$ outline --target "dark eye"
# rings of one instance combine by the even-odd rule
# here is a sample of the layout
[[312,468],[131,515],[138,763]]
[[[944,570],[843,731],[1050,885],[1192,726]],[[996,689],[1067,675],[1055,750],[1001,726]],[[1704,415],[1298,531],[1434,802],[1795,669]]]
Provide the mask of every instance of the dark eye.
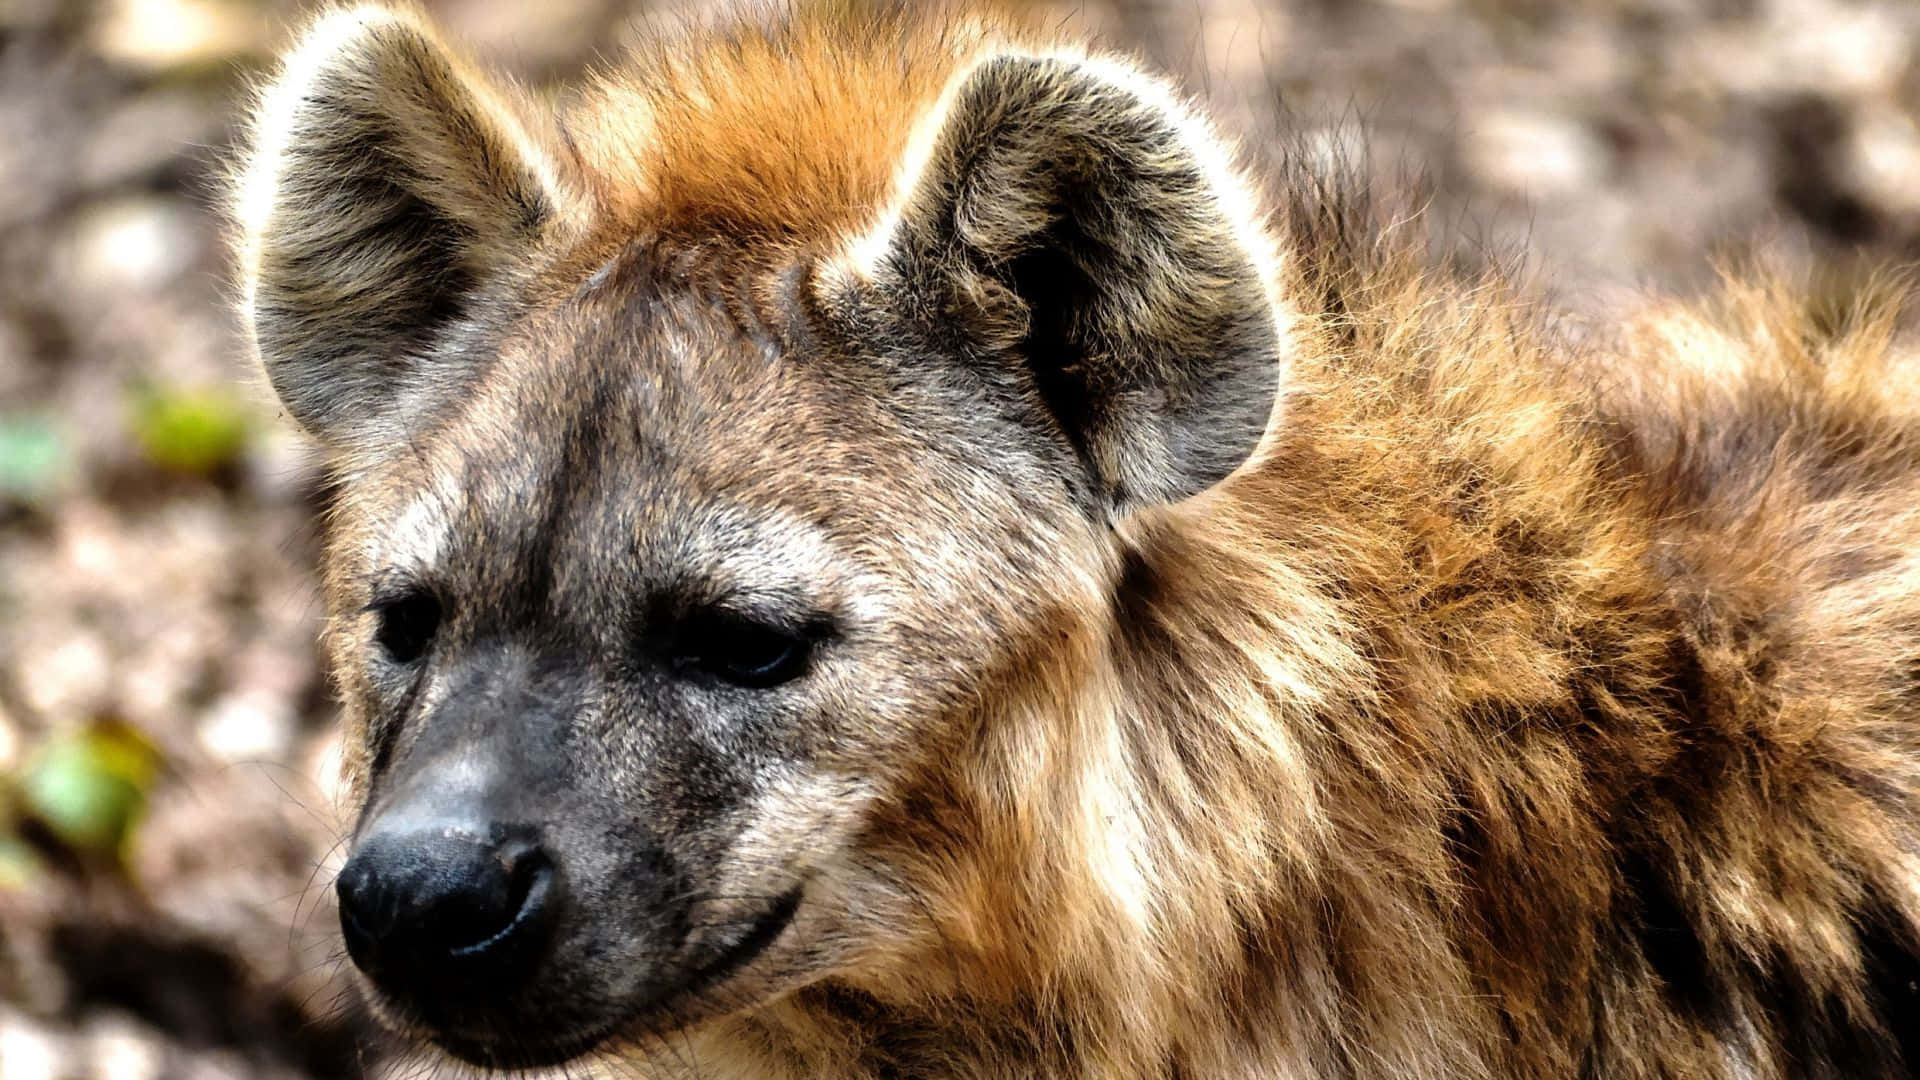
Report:
[[677,649],[679,663],[693,666],[727,682],[747,689],[767,689],[796,679],[808,669],[814,641],[808,636],[733,615],[710,615],[692,620],[684,627]]
[[438,598],[429,590],[416,588],[385,599],[376,600],[372,607],[379,621],[375,636],[377,642],[394,662],[407,665],[420,658],[430,646],[441,622],[442,609]]

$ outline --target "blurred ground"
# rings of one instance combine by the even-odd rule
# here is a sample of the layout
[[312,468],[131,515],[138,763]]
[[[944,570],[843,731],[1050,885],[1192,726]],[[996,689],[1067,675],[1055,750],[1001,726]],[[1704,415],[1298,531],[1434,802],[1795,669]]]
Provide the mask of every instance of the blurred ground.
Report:
[[[240,92],[302,5],[234,0],[0,0],[0,1079],[379,1076],[382,1052],[336,983],[329,861],[337,834],[330,700],[316,665],[312,519],[321,494],[298,441],[254,387],[222,295],[228,269],[211,210]],[[1469,255],[1528,247],[1556,296],[1591,316],[1645,291],[1691,290],[1706,279],[1710,256],[1763,248],[1801,259],[1856,251],[1910,258],[1920,230],[1920,6],[1906,0],[1373,0],[1091,0],[1060,12],[1181,75],[1241,131],[1261,130],[1281,102],[1313,147],[1353,141],[1330,121],[1360,119],[1382,175],[1424,173],[1435,186],[1434,206]],[[597,0],[444,0],[427,4],[484,56],[537,86],[552,85],[637,32],[668,6]]]

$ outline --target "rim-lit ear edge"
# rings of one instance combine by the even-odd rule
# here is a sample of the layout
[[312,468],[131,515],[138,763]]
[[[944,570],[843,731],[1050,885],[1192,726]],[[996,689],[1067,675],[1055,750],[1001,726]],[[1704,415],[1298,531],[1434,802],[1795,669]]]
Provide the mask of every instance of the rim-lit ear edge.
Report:
[[[1164,354],[1133,372],[1115,369],[1109,382],[1121,385],[1184,371],[1185,386],[1139,386],[1141,401],[1160,394],[1258,397],[1264,406],[1221,420],[1224,427],[1256,429],[1251,440],[1235,434],[1231,469],[1213,460],[1184,468],[1178,458],[1207,436],[1196,416],[1139,417],[1140,431],[1107,439],[1094,438],[1095,467],[1104,469],[1118,509],[1181,499],[1261,461],[1281,420],[1295,314],[1282,294],[1282,250],[1231,144],[1165,82],[1113,57],[1060,50],[985,52],[957,73],[913,131],[896,172],[894,194],[870,229],[850,238],[818,278],[824,290],[866,289],[883,302],[890,291],[922,287],[929,264],[954,259],[953,245],[974,244],[973,262],[990,270],[1030,249],[1046,226],[1009,220],[1052,199],[1054,193],[999,190],[997,199],[966,191],[985,173],[994,120],[1007,121],[1010,109],[1028,111],[1015,122],[1031,127],[1032,117],[1046,116],[1069,142],[1095,130],[1152,137],[1138,148],[1146,190],[1114,193],[1116,198],[1141,197],[1143,233],[1195,231],[1193,247],[1134,252],[1136,265],[1149,272],[1101,315],[1140,324],[1116,327],[1102,341],[1130,341]],[[1240,305],[1259,316],[1235,340],[1212,343],[1224,352],[1254,345],[1268,374],[1204,369],[1210,359],[1189,339],[1195,311],[1210,302]],[[1221,245],[1233,249],[1233,281],[1221,289],[1214,253]],[[1059,183],[1058,167],[1035,159],[1036,183]],[[1075,131],[1074,96],[1087,101],[1088,122]],[[1150,323],[1164,315],[1172,337],[1156,341]],[[1130,358],[1107,354],[1103,362],[1124,366]],[[958,215],[957,228],[929,225]],[[1003,180],[1006,163],[987,162]],[[1152,188],[1156,175],[1169,181],[1164,188]]]
[[310,25],[257,96],[244,150],[232,177],[229,206],[239,273],[239,306],[251,347],[290,414],[324,443],[339,449],[391,436],[393,403],[409,395],[399,383],[482,283],[511,273],[540,237],[583,221],[584,196],[550,148],[559,142],[512,90],[467,63],[415,15],[373,5],[328,11]]

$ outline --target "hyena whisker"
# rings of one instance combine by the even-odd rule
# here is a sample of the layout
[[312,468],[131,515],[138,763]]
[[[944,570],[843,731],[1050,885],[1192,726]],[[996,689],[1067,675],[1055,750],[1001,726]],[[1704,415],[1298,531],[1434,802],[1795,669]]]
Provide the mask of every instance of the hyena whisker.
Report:
[[[671,1026],[657,1034],[660,1042],[669,1048],[682,1075],[690,1080],[700,1080],[702,1074],[697,1063],[698,1058],[686,1029],[686,1024],[678,1012],[670,1006],[665,1010]],[[675,1034],[678,1036],[678,1046],[673,1046]]]
[[292,948],[295,937],[307,928],[305,920],[310,920],[321,905],[317,902],[311,905],[306,904],[316,885],[323,889],[331,887],[338,871],[326,874],[326,880],[320,880],[322,873],[328,869],[328,862],[347,842],[348,838],[343,834],[334,840],[314,862],[307,877],[298,892],[298,899],[288,928],[288,947]]
[[310,805],[308,801],[294,794],[275,774],[280,773],[288,775],[310,787],[313,783],[312,779],[300,770],[287,763],[264,759],[225,763],[219,773],[237,772],[243,769],[254,770],[266,778],[287,801],[305,813],[317,824],[331,831],[337,830],[340,824],[338,817],[324,815]]
[[[345,954],[340,954],[300,972],[302,976],[323,968],[332,967],[336,974],[328,978],[327,982],[307,992],[298,1003],[299,1012],[304,1017],[303,1026],[316,1026],[322,1023],[332,1024],[339,1022],[347,1016],[354,999],[350,996],[354,991],[349,981],[344,984],[338,973],[344,970]],[[312,1007],[315,998],[324,993],[331,993],[332,997],[327,1007],[316,1012]]]
[[783,893],[752,894],[748,893],[736,894],[692,894],[681,897],[680,902],[692,905],[722,903],[734,903],[765,904],[777,902],[785,898],[787,894]]

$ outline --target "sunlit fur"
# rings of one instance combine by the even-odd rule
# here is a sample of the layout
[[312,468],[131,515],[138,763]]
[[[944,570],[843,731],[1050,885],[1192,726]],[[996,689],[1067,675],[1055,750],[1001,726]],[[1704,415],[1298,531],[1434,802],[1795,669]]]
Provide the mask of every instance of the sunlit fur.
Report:
[[[317,20],[256,100],[249,153],[235,173],[232,203],[246,325],[276,389],[307,428],[336,441],[397,436],[406,426],[398,415],[335,416],[329,388],[350,382],[366,393],[381,393],[380,376],[407,350],[427,347],[424,326],[460,303],[459,294],[512,276],[514,261],[543,236],[566,233],[579,199],[542,148],[552,135],[536,137],[533,120],[511,88],[497,87],[448,50],[418,16],[373,7],[333,10]],[[327,371],[325,386],[308,383],[313,371]],[[392,403],[403,416],[411,402]]]
[[[1247,182],[1223,142],[1128,62],[1092,53],[1101,78],[1130,80],[1211,163],[1213,226],[1230,221],[1283,341],[1284,390],[1258,454],[1218,485],[1172,504],[1129,503],[1090,526],[976,519],[1016,509],[954,488],[947,516],[980,537],[998,527],[1054,554],[1057,588],[968,599],[967,552],[936,518],[898,518],[878,543],[916,550],[919,576],[884,596],[972,636],[1023,629],[919,755],[877,764],[850,848],[818,853],[842,951],[803,985],[692,1029],[611,1048],[642,1075],[715,1077],[1661,1077],[1905,1077],[1920,1067],[1920,364],[1897,331],[1910,290],[1892,274],[1817,299],[1781,279],[1737,279],[1697,306],[1653,306],[1574,346],[1508,284],[1426,270],[1406,227],[1381,233],[1362,193],[1270,146]],[[414,161],[464,191],[472,152],[525,158],[493,191],[541,180],[561,209],[532,243],[473,246],[484,274],[520,280],[545,303],[580,290],[642,232],[689,261],[717,258],[749,308],[801,303],[753,272],[804,252],[817,260],[814,305],[881,282],[962,76],[990,55],[1090,55],[993,19],[855,15],[839,7],[799,19],[689,27],[610,69],[545,133],[460,64],[435,86],[492,123],[420,130],[422,140],[479,139]],[[365,784],[362,570],[437,551],[459,444],[426,461],[428,492],[354,482],[388,450],[364,434],[398,422],[391,400],[258,334],[264,355],[328,403],[315,427],[347,481],[333,531],[331,643]],[[339,231],[284,148],[285,90],[269,93],[251,174],[276,191],[240,214],[255,328],[275,252]],[[301,326],[414,287],[399,256],[335,266],[341,293],[303,292]],[[483,303],[451,323],[450,341],[486,341]],[[346,47],[336,14],[295,55]],[[493,431],[488,394],[467,389],[481,405],[453,424]],[[1178,311],[1146,299],[1128,317],[1145,327]],[[721,469],[746,454],[730,442],[705,449]],[[898,459],[905,486],[938,486]]]

